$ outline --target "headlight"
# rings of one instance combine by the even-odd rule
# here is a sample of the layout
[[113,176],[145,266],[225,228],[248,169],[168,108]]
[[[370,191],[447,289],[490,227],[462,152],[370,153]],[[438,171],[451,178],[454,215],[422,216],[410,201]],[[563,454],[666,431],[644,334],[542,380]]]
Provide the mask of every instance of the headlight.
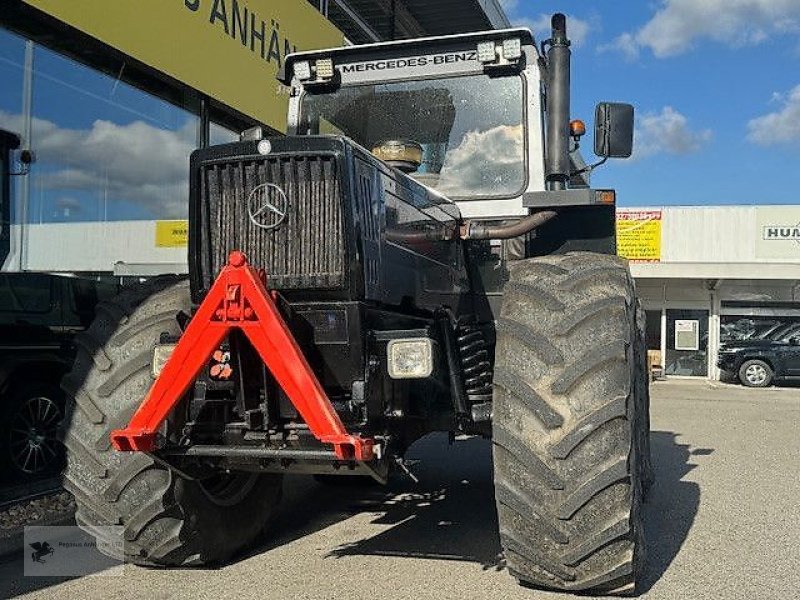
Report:
[[390,340],[387,346],[388,369],[390,377],[394,379],[409,379],[429,377],[433,371],[433,347],[432,340],[428,338],[409,338],[409,339]]

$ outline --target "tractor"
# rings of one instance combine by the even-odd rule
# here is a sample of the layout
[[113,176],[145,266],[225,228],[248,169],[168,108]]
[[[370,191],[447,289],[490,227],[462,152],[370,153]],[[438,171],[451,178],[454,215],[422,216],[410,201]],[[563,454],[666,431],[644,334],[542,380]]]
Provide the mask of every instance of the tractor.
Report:
[[280,78],[289,95],[288,136],[265,136],[260,127],[245,131],[237,142],[195,150],[190,161],[188,278],[157,277],[99,305],[97,319],[79,339],[79,355],[63,386],[69,398],[64,434],[68,455],[65,484],[77,500],[77,523],[110,546],[106,525],[123,528],[127,560],[146,566],[181,567],[224,563],[261,538],[280,499],[284,474],[306,474],[326,480],[358,476],[382,482],[405,467],[404,454],[415,441],[432,432],[448,432],[454,440],[477,435],[492,439],[495,496],[500,539],[508,572],[523,584],[546,589],[611,594],[632,593],[644,561],[642,502],[652,479],[649,455],[649,402],[642,315],[627,264],[615,255],[615,191],[590,188],[590,172],[606,159],[632,155],[633,106],[614,102],[597,105],[594,141],[596,164],[586,164],[578,148],[586,125],[570,119],[570,44],[564,15],[553,16],[552,37],[539,46],[528,29],[511,29],[294,53],[285,60]]

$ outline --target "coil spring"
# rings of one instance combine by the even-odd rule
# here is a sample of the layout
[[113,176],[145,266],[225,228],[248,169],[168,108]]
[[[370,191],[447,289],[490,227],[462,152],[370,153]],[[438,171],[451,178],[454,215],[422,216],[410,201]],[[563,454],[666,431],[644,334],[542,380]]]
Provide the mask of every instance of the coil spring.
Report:
[[465,391],[470,405],[492,401],[492,382],[493,378],[492,365],[489,349],[489,345],[483,332],[473,325],[459,325],[457,342],[464,380]]

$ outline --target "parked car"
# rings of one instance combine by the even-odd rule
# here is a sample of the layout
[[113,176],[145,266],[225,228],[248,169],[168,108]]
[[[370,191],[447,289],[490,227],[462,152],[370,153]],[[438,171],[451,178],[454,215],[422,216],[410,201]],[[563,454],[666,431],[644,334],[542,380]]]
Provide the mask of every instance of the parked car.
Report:
[[795,323],[774,329],[763,338],[754,339],[734,340],[722,345],[719,352],[718,367],[736,378],[744,385],[750,387],[768,387],[774,382],[780,380],[800,379],[800,323]]
[[0,480],[22,480],[56,474],[63,466],[63,450],[56,437],[57,427],[63,417],[64,397],[60,387],[60,379],[70,367],[75,355],[74,338],[76,333],[85,329],[93,319],[98,301],[117,294],[117,286],[111,282],[39,273],[0,273]]

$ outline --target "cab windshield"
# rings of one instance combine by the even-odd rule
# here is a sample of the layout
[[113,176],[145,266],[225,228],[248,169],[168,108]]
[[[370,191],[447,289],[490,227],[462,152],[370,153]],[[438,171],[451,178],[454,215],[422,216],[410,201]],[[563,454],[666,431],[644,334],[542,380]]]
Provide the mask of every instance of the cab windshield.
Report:
[[344,135],[370,150],[389,140],[411,140],[423,146],[423,161],[421,166],[411,177],[453,199],[508,197],[522,193],[525,182],[525,142],[523,119],[524,95],[522,77],[516,76],[490,78],[487,74],[416,81],[407,81],[341,87],[333,93],[306,93],[302,98],[299,135],[330,134]]

